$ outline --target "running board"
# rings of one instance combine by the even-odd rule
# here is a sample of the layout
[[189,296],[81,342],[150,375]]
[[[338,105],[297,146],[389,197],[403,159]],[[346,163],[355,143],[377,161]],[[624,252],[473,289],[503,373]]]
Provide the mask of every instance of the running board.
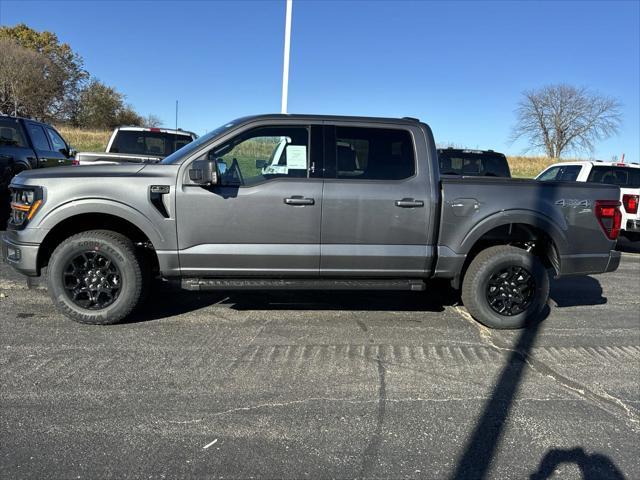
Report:
[[397,290],[424,291],[426,287],[424,281],[416,279],[406,279],[402,280],[394,279],[247,279],[197,278],[182,278],[181,283],[181,288],[193,291],[220,290]]

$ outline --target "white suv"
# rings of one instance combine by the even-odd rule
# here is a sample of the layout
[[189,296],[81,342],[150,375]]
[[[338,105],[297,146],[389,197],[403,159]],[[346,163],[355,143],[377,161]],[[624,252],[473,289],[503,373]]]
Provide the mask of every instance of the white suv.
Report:
[[621,233],[634,242],[640,241],[640,216],[639,211],[640,189],[640,164],[634,163],[624,163],[597,161],[576,161],[574,162],[565,162],[553,164],[539,174],[536,179],[542,181],[573,181],[611,184],[619,186],[621,190],[622,214]]

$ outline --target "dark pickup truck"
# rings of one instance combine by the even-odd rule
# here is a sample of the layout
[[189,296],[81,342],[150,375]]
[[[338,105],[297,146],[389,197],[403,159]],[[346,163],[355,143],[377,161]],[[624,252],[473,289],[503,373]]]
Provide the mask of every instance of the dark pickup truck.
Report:
[[621,256],[614,249],[620,226],[619,190],[617,186],[476,177],[440,177],[437,152],[430,127],[416,119],[291,115],[264,115],[236,119],[188,144],[159,163],[49,169],[22,173],[12,180],[12,216],[3,241],[3,257],[25,275],[38,276],[47,267],[48,290],[55,305],[70,318],[83,323],[102,324],[114,323],[130,315],[140,302],[153,275],[175,281],[190,290],[229,289],[393,289],[430,293],[429,279],[448,278],[454,287],[461,288],[464,305],[478,321],[495,328],[517,328],[540,316],[549,294],[549,276],[608,272],[617,269]]

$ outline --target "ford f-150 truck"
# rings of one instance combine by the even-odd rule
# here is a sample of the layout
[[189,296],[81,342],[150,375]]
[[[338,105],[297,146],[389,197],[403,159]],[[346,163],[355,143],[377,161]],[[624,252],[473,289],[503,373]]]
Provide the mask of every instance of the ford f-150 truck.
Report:
[[[475,319],[495,328],[518,328],[541,315],[549,293],[549,275],[606,273],[617,268],[621,256],[614,249],[620,226],[619,190],[617,186],[472,177],[440,177],[436,148],[430,127],[416,119],[403,119],[273,114],[237,119],[203,136],[156,164],[74,167],[20,173],[12,182],[12,213],[9,229],[3,239],[3,256],[17,271],[36,277],[46,269],[48,290],[55,305],[70,318],[85,323],[108,325],[132,314],[153,276],[173,280],[190,290],[227,289],[391,289],[429,292],[428,279],[448,278],[454,287],[462,289],[462,300]],[[284,148],[274,169],[265,168],[277,148]]]
[[76,154],[75,165],[90,165],[130,163],[156,163],[197,138],[195,133],[179,129],[178,130],[159,128],[127,126],[115,128],[108,142],[105,152],[80,152]]

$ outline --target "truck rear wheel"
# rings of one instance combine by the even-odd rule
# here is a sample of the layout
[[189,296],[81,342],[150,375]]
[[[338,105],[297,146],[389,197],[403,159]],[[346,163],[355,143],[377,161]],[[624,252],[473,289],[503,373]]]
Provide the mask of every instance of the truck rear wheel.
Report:
[[538,319],[547,302],[549,294],[549,277],[546,269],[538,258],[525,250],[509,246],[498,246],[488,248],[479,253],[470,264],[463,281],[462,298],[464,304],[473,317],[481,323],[491,328],[512,329],[524,327],[527,323]]
[[143,277],[140,262],[135,253],[133,244],[128,238],[116,232],[105,230],[93,230],[79,233],[63,241],[54,251],[49,261],[47,282],[48,290],[55,305],[60,311],[73,320],[81,323],[106,325],[116,323],[130,314],[140,301],[143,284]]

